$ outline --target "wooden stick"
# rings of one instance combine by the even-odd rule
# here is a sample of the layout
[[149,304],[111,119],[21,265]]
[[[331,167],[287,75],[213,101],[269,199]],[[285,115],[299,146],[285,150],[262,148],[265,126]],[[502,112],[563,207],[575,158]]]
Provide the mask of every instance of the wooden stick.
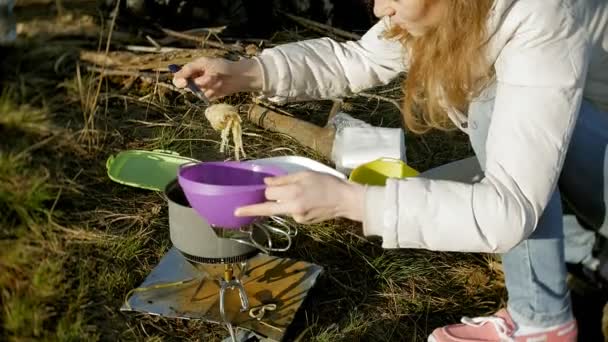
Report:
[[191,29],[184,31],[183,32],[183,33],[192,34],[200,33],[213,34],[220,34],[227,28],[227,24],[223,26],[214,27],[198,28]]
[[251,38],[229,37],[225,37],[224,36],[223,41],[228,42],[232,42],[249,43],[258,45],[262,44],[265,47],[270,47],[278,45],[273,43],[272,44],[271,40],[259,38]]
[[320,127],[305,121],[296,118],[283,115],[264,107],[257,105],[251,105],[247,114],[247,119],[253,123],[261,127],[271,131],[285,134],[290,136],[303,145],[316,151],[325,157],[330,158],[333,146],[335,131],[332,129]]
[[308,19],[294,15],[281,11],[279,13],[283,14],[292,20],[300,24],[301,25],[316,31],[320,33],[325,34],[329,33],[339,37],[344,38],[350,40],[358,40],[362,37],[360,35],[337,28]]
[[255,104],[260,105],[263,107],[269,108],[277,113],[291,117],[295,116],[294,115],[276,106],[272,103],[266,100],[258,98],[259,97],[253,97],[251,101]]
[[156,53],[163,53],[179,51],[190,51],[195,52],[198,50],[196,49],[175,48],[173,47],[159,47],[161,48],[145,46],[133,45],[129,45],[125,47],[129,51],[137,52]]
[[[116,70],[112,69],[102,68],[91,66],[87,66],[87,70],[92,72],[96,72],[101,74],[105,76],[117,76],[136,77],[152,81],[156,80],[156,73],[142,72],[123,70]],[[163,79],[169,79],[169,73],[165,78]]]
[[102,52],[90,51],[85,50],[80,52],[80,60],[102,67],[105,67],[124,70],[137,71],[151,70],[155,71],[168,72],[168,64],[185,64],[196,58],[204,56],[213,57],[221,56],[226,50],[212,49],[185,49],[183,50],[177,50],[164,53],[157,53],[139,54],[132,52],[117,51],[110,54],[106,54]]
[[193,41],[199,43],[203,46],[206,45],[211,46],[217,48],[238,52],[242,52],[243,48],[238,46],[222,44],[223,43],[214,42],[204,38],[204,37],[192,35],[163,28],[160,29],[169,36],[186,40]]
[[171,90],[179,93],[183,95],[189,93],[186,90],[176,87],[170,83],[158,82],[161,78],[162,80],[169,79],[169,77],[161,77],[158,75],[151,73],[135,72],[131,71],[119,70],[115,70],[100,68],[90,66],[86,68],[88,71],[97,72],[104,76],[121,76],[137,78],[153,83],[157,86]]
[[161,48],[161,45],[154,40],[153,38],[148,35],[145,36],[148,41],[158,50],[162,49]]
[[367,98],[376,99],[376,100],[388,102],[392,104],[401,111],[402,110],[401,106],[397,100],[383,96],[364,92],[360,92],[355,94],[356,95]]
[[343,101],[338,99],[334,100],[333,99],[333,104],[329,114],[328,117],[325,128],[326,127],[329,127],[330,123],[335,116],[342,107]]

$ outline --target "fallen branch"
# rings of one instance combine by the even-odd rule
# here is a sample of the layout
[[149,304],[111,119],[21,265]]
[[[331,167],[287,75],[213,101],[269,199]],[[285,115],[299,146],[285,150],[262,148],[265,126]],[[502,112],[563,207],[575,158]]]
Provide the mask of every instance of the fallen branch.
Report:
[[326,35],[331,35],[339,37],[348,40],[358,40],[362,37],[360,35],[337,28],[308,19],[287,13],[285,12],[279,11],[279,13],[283,14],[292,20],[303,26],[320,33]]
[[268,108],[257,105],[251,105],[247,111],[247,119],[253,123],[263,128],[271,131],[285,134],[292,137],[301,144],[316,151],[325,157],[330,158],[332,150],[335,133],[334,129],[320,127],[311,123],[292,117],[282,115]]
[[156,49],[160,49],[161,47],[161,45],[156,42],[153,38],[148,35],[146,35],[146,40],[148,40]]
[[343,101],[339,99],[334,99],[333,102],[332,107],[328,116],[327,122],[325,127],[329,127],[331,122],[336,115],[341,108],[342,110]]
[[88,15],[76,15],[69,13],[67,14],[58,16],[54,15],[50,18],[44,18],[44,15],[31,19],[21,18],[18,14],[19,22],[17,25],[17,32],[20,36],[39,41],[46,41],[52,39],[74,37],[94,39],[106,40],[111,36],[112,43],[131,43],[138,39],[134,36],[125,32],[119,32],[115,31],[111,33],[104,30],[97,24],[92,16]]
[[[122,70],[118,70],[102,68],[91,66],[87,66],[86,70],[93,72],[99,73],[103,76],[120,76],[141,78],[148,81],[152,81],[156,79],[156,73]],[[169,79],[168,75],[167,77],[162,77],[165,79]]]
[[400,104],[397,100],[383,96],[379,95],[362,92],[356,94],[356,95],[367,98],[375,99],[380,101],[384,101],[392,104],[401,112],[402,109]]
[[234,52],[243,53],[243,48],[238,46],[232,45],[228,45],[221,43],[211,41],[206,37],[198,36],[185,33],[179,32],[164,28],[161,28],[161,31],[167,35],[177,38],[195,42],[200,43],[203,48],[205,45]]
[[167,75],[168,76],[159,77],[162,75],[158,75],[151,73],[138,72],[122,70],[114,70],[95,67],[90,66],[86,68],[88,71],[100,73],[103,76],[119,76],[130,77],[143,80],[147,82],[154,83],[156,86],[168,89],[179,93],[183,95],[187,94],[189,91],[173,86],[175,85],[169,83],[159,82],[159,80],[166,80],[171,78]]
[[187,34],[205,33],[206,35],[205,39],[207,39],[213,36],[221,43],[223,43],[222,39],[218,36],[228,27],[225,25],[223,26],[216,27],[200,28],[191,29],[183,32]]
[[[225,50],[213,49],[181,49],[179,50],[169,50],[162,52],[139,54],[133,52],[119,51],[111,52],[107,54],[95,51],[80,51],[80,59],[86,62],[102,67],[134,71],[150,70],[168,72],[168,64],[184,64],[200,57],[221,57],[226,53]],[[140,50],[144,47],[139,47]]]
[[290,117],[293,117],[293,114],[290,113],[272,104],[271,102],[263,100],[257,97],[253,97],[252,100],[254,104],[269,108],[277,112]]
[[133,45],[129,45],[125,47],[129,51],[135,52],[156,53],[163,53],[179,51],[189,51],[194,52],[199,50],[197,49],[187,49],[183,48],[165,47],[153,47],[145,46]]
[[223,41],[228,42],[238,43],[249,44],[255,44],[259,46],[268,47],[276,46],[277,44],[272,43],[272,41],[267,39],[257,38],[253,38],[231,37],[225,37],[224,36]]

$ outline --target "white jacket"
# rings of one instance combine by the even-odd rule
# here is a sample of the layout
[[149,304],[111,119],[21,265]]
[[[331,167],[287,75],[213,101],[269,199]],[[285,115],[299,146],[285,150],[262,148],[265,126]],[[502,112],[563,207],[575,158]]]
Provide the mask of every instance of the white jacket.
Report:
[[[367,187],[364,227],[365,235],[382,235],[384,248],[422,248],[447,251],[506,252],[532,233],[556,186],[571,134],[583,96],[608,113],[608,0],[496,0],[488,21],[488,30],[491,36],[488,57],[495,66],[497,79],[495,103],[486,143],[485,178],[474,184],[419,178],[388,181],[386,187]],[[338,43],[329,39],[318,39],[285,45],[264,51],[258,59],[263,71],[263,94],[278,102],[343,96],[389,82],[407,69],[407,58],[400,44],[380,37],[386,26],[381,20],[357,42]],[[467,121],[466,116],[450,109],[450,117],[459,128]]]

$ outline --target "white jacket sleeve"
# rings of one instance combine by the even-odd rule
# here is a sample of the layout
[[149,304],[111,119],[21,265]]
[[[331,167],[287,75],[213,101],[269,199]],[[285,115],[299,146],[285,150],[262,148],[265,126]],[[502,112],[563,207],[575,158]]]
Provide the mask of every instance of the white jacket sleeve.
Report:
[[264,50],[256,59],[263,69],[263,84],[262,95],[277,103],[315,99],[327,99],[350,95],[371,87],[386,84],[405,70],[404,49],[399,41],[383,39],[382,35],[388,26],[386,20],[379,20],[360,40],[340,43],[328,38],[316,39],[287,44]]
[[578,25],[567,11],[557,11],[539,18],[533,13],[523,19],[511,38],[505,45],[496,62],[497,86],[495,102],[486,143],[485,179],[473,184],[417,178],[402,180],[389,180],[386,187],[371,187],[367,190],[364,229],[368,235],[382,235],[384,248],[423,248],[432,250],[482,252],[506,252],[530,235],[535,228],[555,188],[580,106],[588,61],[589,49],[584,29]]

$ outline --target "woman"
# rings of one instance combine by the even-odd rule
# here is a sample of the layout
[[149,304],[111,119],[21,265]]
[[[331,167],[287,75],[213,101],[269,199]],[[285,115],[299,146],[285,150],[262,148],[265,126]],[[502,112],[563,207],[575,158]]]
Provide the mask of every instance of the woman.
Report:
[[416,177],[405,180],[388,180],[385,187],[365,187],[320,174],[306,172],[267,180],[267,203],[238,209],[237,216],[290,214],[299,222],[312,223],[340,216],[362,222],[365,236],[382,236],[384,248],[423,248],[431,250],[502,253],[509,299],[507,308],[489,317],[463,318],[462,323],[435,329],[428,341],[576,341],[577,327],[573,318],[566,280],[564,233],[560,192],[587,224],[603,224],[605,216],[605,165],[608,140],[608,2],[599,0],[375,0],[374,13],[383,19],[358,41],[340,44],[328,39],[318,39],[266,49],[259,58],[234,63],[216,59],[199,59],[185,66],[174,80],[176,86],[185,87],[185,77],[192,77],[209,97],[220,97],[238,91],[257,91],[277,102],[342,96],[388,82],[405,71],[403,113],[410,131],[423,132],[431,128],[448,129],[454,125],[468,134],[485,176],[479,181],[472,183]]

